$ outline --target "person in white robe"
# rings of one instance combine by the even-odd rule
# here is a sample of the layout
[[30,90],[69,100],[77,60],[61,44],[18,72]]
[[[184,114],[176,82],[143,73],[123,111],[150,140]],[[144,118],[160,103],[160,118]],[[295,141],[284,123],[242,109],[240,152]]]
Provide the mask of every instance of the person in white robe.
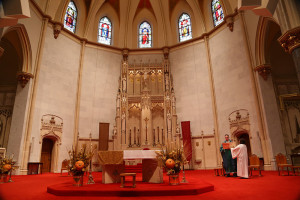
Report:
[[233,159],[237,158],[237,176],[241,177],[242,178],[248,178],[248,158],[247,147],[245,144],[245,140],[241,139],[240,142],[241,143],[234,148],[231,148],[231,152],[232,156]]

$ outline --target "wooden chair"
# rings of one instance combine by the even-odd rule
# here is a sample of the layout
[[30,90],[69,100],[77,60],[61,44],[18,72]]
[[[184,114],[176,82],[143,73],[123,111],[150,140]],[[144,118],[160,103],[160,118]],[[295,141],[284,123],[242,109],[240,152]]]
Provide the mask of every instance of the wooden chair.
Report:
[[292,167],[294,175],[296,175],[295,170],[296,168],[299,176],[300,174],[300,166],[293,166],[292,164]]
[[62,171],[65,170],[67,170],[68,171],[68,175],[69,175],[69,167],[68,169],[70,161],[70,160],[65,159],[65,160],[62,161],[61,171],[61,175],[62,175]]
[[278,154],[277,154],[275,158],[276,158],[277,165],[279,177],[280,175],[280,170],[282,171],[282,175],[284,175],[284,169],[285,167],[288,173],[289,176],[289,168],[292,169],[293,169],[293,168],[291,164],[287,164],[287,161],[286,156],[280,153]]
[[256,170],[255,169],[259,170],[259,176],[261,176],[261,170],[259,158],[256,156],[258,155],[252,154],[249,159],[250,161],[249,172],[250,170],[250,176],[252,176],[252,170]]

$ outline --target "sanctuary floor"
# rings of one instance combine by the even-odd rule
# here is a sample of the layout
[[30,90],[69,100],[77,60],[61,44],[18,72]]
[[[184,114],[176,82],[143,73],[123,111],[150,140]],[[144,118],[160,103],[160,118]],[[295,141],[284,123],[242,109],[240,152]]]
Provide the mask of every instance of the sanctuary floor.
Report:
[[[130,199],[147,200],[172,200],[198,200],[231,199],[229,200],[244,199],[253,199],[258,200],[262,199],[283,200],[300,200],[300,176],[279,176],[276,171],[262,171],[262,177],[259,177],[257,172],[249,179],[242,179],[230,177],[214,176],[213,170],[188,170],[186,173],[186,179],[189,181],[194,182],[198,180],[214,185],[214,191],[196,195],[174,196],[124,197],[106,197],[64,196],[57,196],[47,193],[47,186],[56,184],[60,184],[70,182],[71,177],[68,177],[65,172],[63,175],[50,173],[39,175],[15,176],[12,177],[13,183],[0,184],[0,200],[25,200],[29,199],[56,200],[67,200],[71,199],[82,200],[96,199],[115,200],[119,199],[126,200]],[[96,181],[101,179],[102,173],[101,172],[93,173]],[[139,187],[138,182],[136,187]],[[97,183],[101,186],[102,184]]]

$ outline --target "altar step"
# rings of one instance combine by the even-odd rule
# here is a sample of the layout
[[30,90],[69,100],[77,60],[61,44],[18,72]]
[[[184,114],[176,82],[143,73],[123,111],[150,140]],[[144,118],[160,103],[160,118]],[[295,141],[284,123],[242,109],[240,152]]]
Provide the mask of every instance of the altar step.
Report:
[[143,164],[139,163],[136,165],[125,165],[125,173],[142,173],[142,165]]

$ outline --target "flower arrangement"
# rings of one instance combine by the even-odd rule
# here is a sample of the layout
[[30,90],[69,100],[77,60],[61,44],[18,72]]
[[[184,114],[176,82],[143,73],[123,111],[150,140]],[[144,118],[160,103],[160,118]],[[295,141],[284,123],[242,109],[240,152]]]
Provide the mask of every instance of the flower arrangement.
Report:
[[86,170],[89,165],[91,160],[93,156],[97,146],[93,146],[95,147],[93,149],[92,145],[90,150],[87,150],[87,148],[86,144],[84,144],[78,153],[77,150],[71,149],[73,150],[68,152],[70,158],[70,162],[68,168],[70,173],[74,176],[82,176]]
[[158,163],[160,167],[161,165],[166,170],[168,175],[174,174],[178,174],[179,173],[181,169],[181,165],[185,164],[186,162],[186,160],[182,149],[173,149],[171,150],[166,147],[165,151],[163,148],[161,151],[156,151]]
[[15,162],[13,161],[13,157],[15,156],[11,155],[13,156],[5,157],[0,157],[0,174],[7,174],[12,170],[16,169],[17,167],[14,166]]

